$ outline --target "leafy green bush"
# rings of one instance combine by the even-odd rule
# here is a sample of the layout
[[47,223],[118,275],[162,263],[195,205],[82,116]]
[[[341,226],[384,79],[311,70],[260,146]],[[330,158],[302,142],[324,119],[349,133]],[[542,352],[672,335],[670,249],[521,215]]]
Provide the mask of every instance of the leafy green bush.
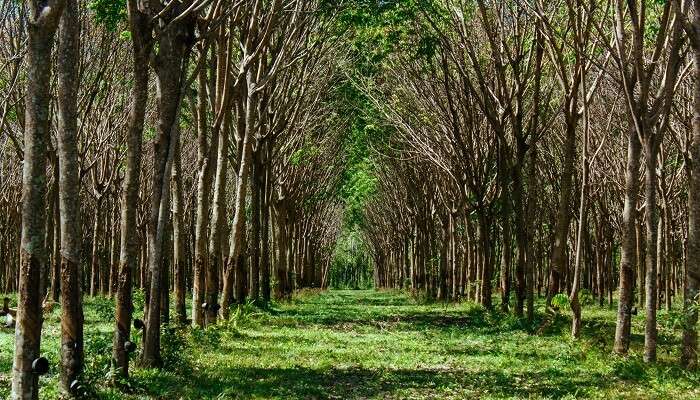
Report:
[[595,298],[593,294],[590,290],[586,289],[582,289],[579,294],[579,301],[582,306],[587,306],[595,304]]
[[559,293],[552,298],[552,305],[560,309],[563,309],[569,306],[569,301],[568,296],[562,293]]
[[182,327],[171,324],[163,327],[161,333],[161,357],[164,365],[170,370],[176,371],[180,373],[186,373],[191,367],[191,349],[188,349],[189,327]]
[[91,307],[90,307],[100,321],[110,321],[114,320],[115,308],[115,304],[113,300],[102,296],[98,296],[90,299]]

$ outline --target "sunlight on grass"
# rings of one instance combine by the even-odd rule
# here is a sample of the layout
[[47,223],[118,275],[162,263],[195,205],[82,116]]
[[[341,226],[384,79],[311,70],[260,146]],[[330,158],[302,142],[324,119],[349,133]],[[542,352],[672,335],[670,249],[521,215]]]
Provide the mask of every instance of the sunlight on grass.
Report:
[[[102,398],[125,399],[364,399],[445,399],[572,398],[627,399],[653,398],[694,399],[700,397],[700,377],[677,368],[677,332],[670,330],[662,335],[660,362],[649,367],[641,362],[643,318],[635,319],[632,354],[628,359],[613,357],[611,351],[614,311],[590,305],[584,312],[584,339],[574,342],[569,335],[568,317],[562,316],[541,336],[531,334],[538,322],[531,326],[513,316],[487,311],[474,304],[422,304],[404,293],[393,291],[331,291],[322,293],[305,293],[286,304],[274,304],[266,312],[248,306],[234,321],[206,329],[166,329],[163,339],[163,354],[168,367],[163,370],[135,369],[131,380],[132,392],[128,395],[104,386],[104,377],[108,370],[111,339],[110,300],[90,299],[86,305],[88,366],[86,373]],[[0,335],[0,364],[2,368],[0,394],[4,399],[9,393],[9,371],[11,367],[12,335],[4,331]],[[58,359],[58,316],[55,312],[46,319],[42,347],[54,364]],[[42,398],[56,397],[57,371],[53,368],[50,375],[42,380]]]

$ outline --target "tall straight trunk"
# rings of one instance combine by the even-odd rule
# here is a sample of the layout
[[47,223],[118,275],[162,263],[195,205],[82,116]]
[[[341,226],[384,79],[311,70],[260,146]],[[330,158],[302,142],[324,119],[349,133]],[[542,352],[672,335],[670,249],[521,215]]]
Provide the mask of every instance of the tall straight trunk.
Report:
[[447,272],[448,243],[449,237],[449,226],[443,220],[441,230],[441,238],[439,248],[439,252],[437,284],[437,298],[442,301],[446,301],[448,297]]
[[160,322],[162,325],[166,325],[170,323],[170,299],[169,295],[170,291],[170,272],[172,264],[173,243],[172,240],[172,221],[170,218],[166,223],[165,231],[163,240],[162,263],[162,281],[160,293]]
[[286,221],[286,206],[280,202],[274,205],[275,217],[273,227],[275,239],[276,259],[276,270],[277,284],[276,297],[280,299],[284,298],[288,295],[290,291],[288,271],[289,267],[288,262],[289,258],[288,251],[289,246],[287,233],[288,229]]
[[642,226],[640,225],[644,222],[640,221],[635,225],[636,263],[636,287],[638,292],[637,303],[641,309],[644,307],[645,299],[646,266],[645,265],[645,250],[642,243],[643,239]]
[[113,239],[111,225],[113,220],[108,201],[107,203],[107,212],[104,213],[104,216],[102,221],[104,229],[104,248],[101,255],[101,265],[99,285],[99,290],[102,295],[108,294],[108,290],[111,267],[110,259]]
[[631,326],[631,318],[633,298],[633,267],[637,264],[636,247],[636,237],[637,201],[639,189],[639,173],[641,150],[641,144],[635,130],[631,126],[628,135],[628,147],[625,180],[625,190],[624,201],[620,268],[619,277],[619,300],[614,344],[613,351],[618,354],[626,354],[629,350]]
[[[170,211],[170,180],[174,155],[179,139],[179,131],[178,120],[179,115],[181,59],[174,56],[175,60],[167,60],[168,67],[162,69],[157,73],[159,88],[158,95],[159,111],[158,136],[154,144],[154,170],[152,184],[151,208],[149,217],[150,221],[148,230],[149,242],[149,260],[148,264],[150,276],[148,312],[145,317],[145,327],[144,344],[142,359],[144,366],[151,367],[160,366],[162,361],[160,355],[160,330],[162,310],[160,306],[163,286],[167,284],[167,276],[164,271],[165,267],[164,259],[168,256],[164,245]],[[166,54],[174,49],[163,49],[168,46],[179,46],[172,37],[160,40],[160,51]]]
[[579,300],[579,291],[581,284],[581,278],[583,258],[583,244],[584,236],[588,229],[588,216],[587,212],[589,192],[588,184],[590,164],[588,159],[589,147],[587,119],[583,122],[585,123],[583,138],[582,167],[582,177],[579,214],[579,222],[576,246],[576,250],[573,281],[571,291],[569,297],[570,304],[573,315],[572,322],[572,337],[577,339],[580,337],[581,323],[581,306]]
[[547,306],[551,305],[551,301],[554,295],[560,292],[567,263],[567,242],[571,213],[569,204],[572,190],[574,170],[576,127],[576,116],[567,116],[566,133],[564,144],[564,157],[560,182],[560,190],[558,208],[556,221],[554,243],[550,263],[550,267],[549,286],[547,296]]
[[57,138],[59,165],[59,191],[61,254],[61,367],[60,386],[65,395],[70,393],[70,384],[79,377],[83,368],[83,328],[84,318],[83,314],[80,269],[81,250],[80,191],[77,137],[77,68],[79,56],[79,14],[77,0],[67,0],[60,24],[58,69],[59,85],[58,93],[59,112],[58,121],[59,133]]
[[262,171],[262,167],[260,164],[260,145],[253,155],[251,186],[252,193],[251,194],[251,246],[252,250],[250,260],[251,266],[250,270],[251,274],[250,298],[257,303],[260,293],[260,248],[261,206],[261,197],[262,186],[260,178]]
[[[535,142],[530,149],[530,161],[528,169],[527,183],[528,187],[526,204],[527,212],[525,231],[525,242],[530,243],[534,243],[535,235],[535,228],[532,220],[536,211],[535,196],[537,181],[537,163],[537,148]],[[534,318],[534,292],[536,273],[535,275],[536,261],[536,250],[534,245],[530,245],[524,247],[523,252],[527,251],[527,258],[525,266],[526,283],[525,294],[527,305],[527,309],[526,313],[528,322],[532,322]]]
[[178,143],[176,148],[172,178],[173,183],[172,188],[173,203],[172,208],[172,239],[173,245],[172,262],[174,273],[175,310],[176,316],[176,321],[180,324],[186,324],[187,317],[185,300],[186,294],[186,288],[185,265],[183,220],[184,204],[183,196],[180,147]]
[[119,242],[119,235],[118,222],[119,218],[118,207],[118,199],[114,197],[113,203],[111,223],[111,239],[110,260],[109,267],[110,269],[108,294],[110,298],[113,298],[116,292],[116,284],[118,277],[118,264],[117,260],[119,256],[118,254]]
[[512,258],[511,215],[512,208],[510,200],[511,193],[509,189],[510,179],[508,171],[506,148],[505,139],[500,144],[498,165],[499,163],[499,183],[501,187],[501,211],[500,215],[502,227],[501,250],[500,269],[501,303],[500,307],[502,312],[507,312],[509,308],[511,281],[510,270]]
[[101,217],[102,201],[103,197],[97,197],[94,214],[92,237],[92,247],[91,264],[90,295],[93,296],[97,295],[99,290],[100,264],[99,247],[99,242],[103,225],[103,221],[101,221]]
[[[59,192],[54,195],[53,204],[54,210],[53,214],[54,224],[53,222],[54,229],[53,246],[51,291],[50,295],[52,301],[58,303],[60,300],[61,265],[61,245],[60,206]],[[2,255],[0,255],[0,260],[2,260]]]
[[644,362],[652,362],[656,361],[657,327],[656,317],[657,311],[657,245],[658,229],[657,225],[658,215],[656,194],[657,188],[657,177],[656,172],[658,148],[656,136],[652,133],[645,141],[646,171],[645,175],[646,215],[646,270],[646,312],[644,358]]
[[[246,282],[245,264],[243,254],[243,250],[246,245],[245,202],[246,200],[252,153],[254,123],[255,101],[255,85],[253,81],[253,70],[248,70],[247,75],[247,95],[245,111],[245,131],[242,143],[241,157],[238,167],[234,215],[230,238],[230,244],[229,265],[226,272],[227,276],[226,282],[232,282],[231,275],[235,272],[235,298],[238,304],[244,304],[246,296],[245,290]],[[230,300],[230,291],[224,290],[224,297],[222,303],[222,310],[224,318],[228,318]]]
[[[517,259],[515,263],[515,315],[521,317],[524,315],[524,305],[526,297],[526,262],[527,240],[527,231],[529,224],[531,214],[525,215],[523,177],[522,173],[524,154],[518,157],[519,162],[515,166],[513,173],[513,190],[512,194],[514,206],[515,228]],[[521,151],[519,148],[518,152],[519,156]]]
[[689,213],[688,226],[686,267],[685,271],[684,310],[683,339],[681,353],[681,364],[688,369],[697,369],[698,335],[697,331],[698,313],[697,306],[700,294],[700,0],[694,0],[692,24],[694,34],[691,38],[694,82],[693,87],[693,102],[692,137],[690,149],[690,159],[691,157],[688,196],[688,209]]
[[218,311],[219,274],[221,263],[221,244],[223,239],[226,208],[225,200],[226,198],[226,179],[228,164],[228,118],[227,116],[223,129],[218,132],[218,145],[215,180],[214,181],[214,194],[212,206],[212,216],[211,229],[209,237],[208,262],[206,276],[206,288],[205,301],[206,305],[205,314],[206,325],[216,323]]
[[269,225],[270,217],[270,208],[268,204],[269,185],[267,177],[269,173],[268,168],[265,168],[265,178],[261,174],[260,179],[264,179],[263,190],[260,200],[261,222],[261,258],[260,262],[261,274],[261,290],[262,298],[265,303],[269,302],[271,298],[271,291],[270,276],[271,272],[270,251],[270,242],[269,237],[270,229]]
[[[127,129],[127,141],[126,170],[121,199],[120,242],[120,256],[118,273],[115,324],[112,353],[115,382],[127,377],[129,364],[125,343],[130,340],[130,329],[133,311],[132,294],[132,273],[136,270],[139,263],[139,241],[137,217],[139,193],[143,130],[148,94],[148,83],[149,79],[148,60],[151,50],[149,17],[139,11],[136,0],[127,0],[132,43],[132,57],[133,85],[131,94],[132,100]],[[142,252],[145,252],[145,235],[140,235],[144,240]],[[139,280],[143,286],[143,279]]]
[[[172,23],[158,38],[158,53],[154,62],[157,79],[157,88],[156,101],[158,113],[157,135],[153,145],[153,175],[151,185],[151,198],[148,233],[149,238],[150,304],[145,320],[144,348],[142,354],[142,361],[145,366],[153,367],[161,365],[160,348],[160,334],[161,314],[158,300],[163,289],[163,248],[170,208],[170,179],[175,151],[179,141],[179,122],[180,106],[190,50],[188,44],[192,39],[194,19],[190,16]],[[185,10],[176,6],[170,12],[173,17]]]
[[54,149],[49,152],[49,159],[51,162],[54,176],[51,182],[51,185],[48,191],[47,202],[46,228],[45,245],[47,253],[47,259],[44,268],[41,272],[40,283],[40,289],[39,293],[42,298],[46,296],[50,278],[51,267],[53,264],[53,249],[55,229],[54,224],[55,219],[54,215],[56,211],[54,204],[57,198],[59,189],[59,171],[58,161]]
[[206,109],[207,99],[207,87],[206,72],[203,68],[198,74],[197,120],[198,140],[198,163],[199,169],[197,177],[197,209],[196,213],[193,274],[192,305],[192,318],[193,324],[200,327],[204,327],[204,312],[202,305],[205,301],[205,277],[207,269],[207,228],[209,219],[210,199],[213,174],[219,139],[213,136],[207,145],[207,113]]
[[485,307],[490,309],[492,306],[492,290],[491,286],[492,266],[492,253],[489,226],[487,219],[484,215],[479,215],[480,239],[482,254],[481,261],[482,267],[480,273],[480,286],[479,295],[480,303]]
[[29,11],[27,28],[28,34],[26,59],[27,83],[25,100],[24,158],[23,162],[20,266],[18,292],[18,302],[15,331],[15,345],[11,399],[33,400],[38,398],[38,375],[32,372],[32,362],[39,357],[42,320],[40,289],[40,275],[46,261],[45,236],[45,208],[47,146],[50,140],[49,129],[49,113],[51,70],[51,57],[54,37],[65,2],[61,0],[47,1],[31,0],[29,4]]
[[672,271],[674,264],[673,250],[670,243],[671,237],[670,223],[668,205],[668,201],[664,194],[663,209],[663,239],[661,251],[663,255],[658,255],[657,259],[662,260],[664,273],[664,282],[665,306],[667,311],[671,311],[672,303],[674,294],[672,289],[673,275]]

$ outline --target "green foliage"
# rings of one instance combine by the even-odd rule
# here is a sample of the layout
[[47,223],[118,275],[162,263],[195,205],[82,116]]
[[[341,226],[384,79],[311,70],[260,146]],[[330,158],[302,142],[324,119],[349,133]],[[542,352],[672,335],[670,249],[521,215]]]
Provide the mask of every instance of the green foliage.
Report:
[[145,125],[147,126],[144,126],[143,135],[143,139],[146,141],[150,141],[155,139],[157,134],[155,127],[149,125]]
[[562,293],[560,293],[552,297],[552,305],[561,309],[567,308],[569,305],[569,300],[568,296]]
[[588,289],[581,289],[579,295],[579,301],[582,306],[587,306],[595,304],[595,298],[593,293]]
[[312,162],[313,158],[319,155],[320,151],[318,147],[314,144],[306,143],[303,147],[294,152],[290,157],[290,161],[292,165],[297,166],[303,165]]
[[88,8],[94,13],[94,17],[97,22],[104,25],[109,30],[114,32],[121,23],[126,20],[127,16],[126,4],[126,0],[91,0],[88,5]]
[[163,327],[161,332],[161,356],[164,364],[169,370],[181,373],[187,373],[191,367],[191,353],[187,348],[192,344],[187,340],[190,338],[188,330],[191,328],[187,327],[180,327],[173,324],[170,324]]
[[91,311],[95,313],[98,319],[103,320],[109,320],[114,318],[115,309],[115,305],[114,300],[106,297],[97,296],[90,299],[88,301],[91,305]]

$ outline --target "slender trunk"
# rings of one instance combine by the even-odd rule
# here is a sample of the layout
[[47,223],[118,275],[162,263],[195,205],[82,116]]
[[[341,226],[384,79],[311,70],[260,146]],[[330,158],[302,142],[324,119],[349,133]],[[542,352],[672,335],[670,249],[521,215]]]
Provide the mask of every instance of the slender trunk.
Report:
[[628,135],[628,149],[625,179],[625,193],[623,215],[623,234],[621,248],[621,256],[619,278],[619,298],[615,338],[613,351],[617,354],[627,354],[630,341],[632,305],[633,301],[633,267],[636,263],[636,237],[635,228],[637,216],[637,200],[639,189],[639,173],[641,146],[636,131],[630,127]]
[[554,242],[550,264],[549,286],[547,296],[547,306],[551,305],[551,300],[553,296],[560,292],[563,277],[565,273],[567,261],[567,240],[571,215],[570,206],[570,201],[574,171],[576,127],[576,121],[574,116],[567,116],[566,133],[564,144],[564,157],[560,182],[560,191],[557,216],[555,228],[555,235]]
[[15,347],[11,399],[33,400],[38,398],[38,375],[32,372],[32,362],[39,357],[42,322],[40,288],[40,275],[46,262],[45,235],[46,150],[50,139],[49,130],[49,113],[51,70],[50,62],[54,37],[65,1],[56,0],[50,3],[34,1],[30,1],[30,20],[27,25],[28,36],[26,57],[27,85],[25,96],[24,161],[23,162],[20,265],[17,314],[15,330]]
[[[569,298],[571,309],[573,314],[572,323],[572,337],[577,339],[580,337],[581,323],[581,308],[579,300],[579,294],[583,256],[583,240],[588,228],[588,217],[587,212],[589,192],[588,187],[588,180],[590,165],[588,158],[589,147],[588,138],[588,127],[584,126],[582,161],[582,178],[580,199],[579,222],[576,246],[576,250],[573,281]],[[587,120],[583,123],[587,125]]]
[[226,117],[223,129],[219,130],[218,147],[214,192],[212,207],[212,214],[211,231],[209,237],[208,263],[206,276],[205,315],[206,324],[212,324],[216,323],[218,311],[219,272],[221,264],[221,245],[224,233],[224,228],[226,208],[225,202],[226,194],[226,179],[228,164],[228,117]]
[[77,67],[79,55],[79,14],[77,0],[68,0],[60,23],[58,72],[59,78],[59,133],[57,142],[60,167],[59,183],[60,187],[59,204],[61,216],[60,220],[61,254],[61,375],[60,379],[61,389],[65,394],[69,394],[71,383],[80,377],[83,367],[83,315],[80,270],[81,249],[80,194],[77,136]]
[[[230,239],[230,254],[229,259],[235,264],[235,298],[238,304],[245,304],[246,274],[243,254],[246,246],[246,233],[245,208],[252,153],[254,127],[255,121],[253,115],[255,111],[255,84],[252,79],[254,71],[250,70],[247,74],[248,93],[245,110],[245,129],[237,179],[235,211]],[[222,301],[222,309],[225,318],[228,318],[228,306],[230,299],[227,294]],[[228,274],[234,273],[229,266]]]
[[99,247],[99,239],[101,235],[101,229],[103,225],[101,218],[102,201],[103,197],[99,196],[96,201],[92,235],[92,250],[91,263],[90,296],[97,296],[99,289],[100,266]]
[[[58,303],[60,300],[61,265],[61,237],[60,214],[60,199],[58,191],[53,198],[54,207],[53,218],[54,233],[53,242],[52,272],[51,293],[51,301]],[[60,171],[57,171],[57,179],[60,179]],[[2,255],[0,255],[0,260],[2,260]]]
[[198,75],[198,85],[197,110],[198,148],[198,161],[199,169],[197,177],[197,206],[195,228],[193,279],[192,300],[192,316],[193,324],[200,327],[204,327],[204,310],[202,306],[205,301],[205,277],[207,269],[207,229],[209,218],[210,198],[213,174],[219,139],[212,136],[211,141],[207,147],[207,114],[206,110],[207,98],[207,89],[206,70],[202,69]]
[[[146,319],[145,336],[142,361],[145,366],[155,367],[161,365],[160,350],[160,330],[161,314],[158,300],[161,295],[163,282],[163,248],[170,208],[170,182],[173,160],[179,139],[179,116],[184,80],[186,75],[189,50],[188,43],[191,38],[194,21],[190,18],[184,18],[175,23],[161,34],[158,41],[158,54],[154,63],[157,80],[157,89],[156,101],[158,113],[157,136],[153,144],[153,175],[151,185],[151,200],[149,218],[150,222],[148,232],[149,240],[150,304]],[[183,10],[176,6],[172,11],[175,16]]]
[[526,204],[527,210],[526,225],[525,230],[526,234],[525,239],[527,243],[532,243],[527,247],[527,258],[525,266],[526,282],[525,294],[527,302],[527,318],[528,322],[532,322],[534,318],[534,296],[536,257],[535,246],[533,244],[535,237],[534,225],[531,220],[534,215],[536,207],[535,208],[536,176],[536,170],[537,151],[536,144],[533,144],[530,154],[530,162],[528,172],[528,191]]
[[172,214],[172,236],[173,246],[172,261],[174,273],[175,310],[177,323],[185,325],[187,321],[185,300],[186,294],[185,260],[184,249],[184,234],[183,217],[184,207],[181,166],[180,148],[179,143],[176,148],[172,178],[173,183],[172,190],[173,201]]
[[252,182],[251,205],[251,243],[252,252],[250,261],[251,263],[251,285],[250,296],[253,301],[257,302],[259,297],[260,287],[260,247],[261,203],[261,193],[262,187],[260,177],[262,168],[260,164],[260,145],[253,155],[252,173],[251,184]]
[[514,206],[515,228],[517,258],[515,266],[515,292],[516,302],[514,311],[516,316],[522,317],[524,312],[524,304],[526,297],[526,269],[527,233],[530,219],[529,214],[525,215],[523,177],[523,171],[525,155],[525,146],[518,146],[518,161],[514,167],[513,174],[513,190],[512,194]]
[[264,190],[260,198],[261,222],[261,289],[263,301],[266,303],[270,302],[271,294],[270,275],[271,271],[270,254],[269,226],[270,214],[270,208],[267,201],[268,198],[269,186],[267,178],[268,170],[269,169],[265,168],[265,178],[261,175],[260,179],[265,179],[263,186]]
[[697,306],[700,294],[700,1],[695,0],[693,4],[693,16],[692,23],[695,34],[693,42],[693,65],[694,69],[693,100],[692,139],[690,149],[690,159],[691,157],[688,197],[688,206],[689,216],[688,223],[687,252],[685,272],[684,309],[683,339],[681,355],[681,364],[688,369],[697,369],[698,335],[697,331],[698,311]]
[[[136,0],[128,0],[128,8],[132,42],[132,66],[133,76],[132,101],[127,130],[127,143],[126,170],[121,199],[120,242],[120,256],[118,273],[115,324],[112,355],[114,366],[114,380],[118,382],[129,375],[128,350],[125,345],[130,339],[130,329],[133,311],[132,296],[132,272],[136,271],[139,260],[139,236],[137,232],[137,217],[139,193],[143,130],[148,93],[148,59],[151,49],[149,21],[148,17],[139,11]],[[144,242],[143,247],[144,252],[146,247]],[[141,235],[145,242],[145,235]],[[143,279],[139,280],[143,286]]]
[[656,171],[658,147],[653,131],[646,140],[645,146],[646,164],[645,182],[646,188],[645,192],[646,198],[646,269],[646,312],[644,358],[644,362],[654,362],[656,359],[657,329],[656,323],[657,305],[657,242],[658,230],[657,223],[658,215],[656,195],[657,185],[657,178]]

